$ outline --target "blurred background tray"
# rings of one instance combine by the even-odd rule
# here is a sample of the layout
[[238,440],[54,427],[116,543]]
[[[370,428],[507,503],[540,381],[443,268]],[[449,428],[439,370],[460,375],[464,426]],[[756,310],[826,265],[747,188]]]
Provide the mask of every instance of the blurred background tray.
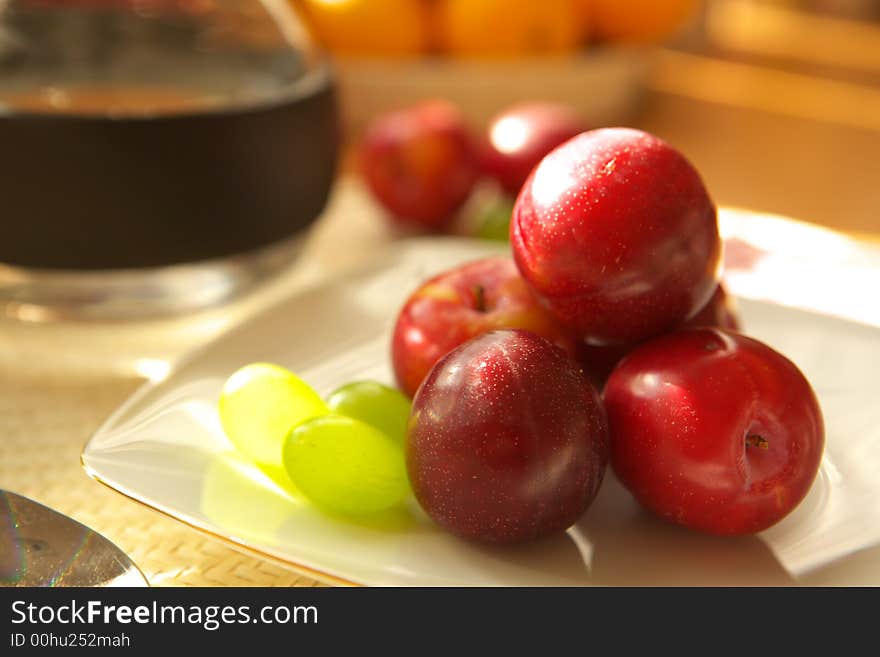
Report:
[[632,116],[642,99],[651,60],[650,50],[639,47],[601,47],[572,56],[486,60],[449,59],[445,58],[387,59],[339,57],[337,63],[341,104],[346,124],[353,134],[359,134],[372,117],[426,98],[445,98],[455,103],[472,124],[483,125],[504,106],[534,99],[538,89],[542,99],[570,104],[591,125],[617,124]]

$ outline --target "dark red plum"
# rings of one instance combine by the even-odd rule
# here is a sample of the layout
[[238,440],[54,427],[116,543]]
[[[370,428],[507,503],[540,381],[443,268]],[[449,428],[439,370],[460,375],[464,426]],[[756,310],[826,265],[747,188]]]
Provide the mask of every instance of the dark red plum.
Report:
[[586,511],[601,485],[608,458],[607,424],[599,395],[567,353],[538,335],[524,330],[499,330],[481,334],[453,350],[436,364],[416,394],[408,428],[406,460],[410,481],[419,503],[433,520],[452,533],[471,540],[492,543],[520,543],[566,530]]

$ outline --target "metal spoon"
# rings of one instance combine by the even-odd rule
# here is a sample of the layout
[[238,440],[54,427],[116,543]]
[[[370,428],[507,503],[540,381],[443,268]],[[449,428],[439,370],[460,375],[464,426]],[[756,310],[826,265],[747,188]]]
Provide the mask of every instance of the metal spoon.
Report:
[[11,492],[0,490],[0,586],[48,587],[63,586],[95,587],[106,586],[149,586],[146,578],[128,556],[106,538],[82,524],[39,503]]

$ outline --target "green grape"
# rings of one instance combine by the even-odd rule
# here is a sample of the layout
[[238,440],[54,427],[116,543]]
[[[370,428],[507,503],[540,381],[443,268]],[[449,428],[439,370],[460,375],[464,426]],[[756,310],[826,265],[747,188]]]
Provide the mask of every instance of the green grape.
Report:
[[484,211],[479,221],[479,224],[476,230],[476,236],[484,239],[504,242],[509,240],[510,223],[513,207],[512,201],[504,199],[497,202]]
[[219,400],[219,412],[221,424],[226,435],[237,449],[259,464],[281,466],[281,452],[285,437],[295,425],[314,417],[326,414],[330,411],[319,395],[306,383],[290,371],[276,365],[264,363],[254,363],[241,368],[230,377],[225,384]]
[[390,508],[404,499],[410,491],[402,450],[391,438],[377,429],[361,421],[339,415],[329,415],[309,420],[295,427],[286,439],[283,449],[283,463],[291,480],[298,489],[316,505],[329,511],[347,515],[359,515],[379,512]]
[[360,420],[380,430],[396,441],[398,445],[403,446],[407,424],[412,402],[400,391],[375,381],[358,381],[342,386],[329,395],[327,402],[328,407],[336,413]]

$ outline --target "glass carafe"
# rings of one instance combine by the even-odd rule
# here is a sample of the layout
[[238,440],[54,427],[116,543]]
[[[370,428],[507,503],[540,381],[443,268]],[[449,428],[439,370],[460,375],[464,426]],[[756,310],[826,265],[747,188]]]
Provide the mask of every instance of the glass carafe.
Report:
[[0,0],[0,311],[21,318],[156,316],[220,303],[238,295],[294,258],[297,244],[324,207],[333,179],[339,138],[331,72],[288,0]]

